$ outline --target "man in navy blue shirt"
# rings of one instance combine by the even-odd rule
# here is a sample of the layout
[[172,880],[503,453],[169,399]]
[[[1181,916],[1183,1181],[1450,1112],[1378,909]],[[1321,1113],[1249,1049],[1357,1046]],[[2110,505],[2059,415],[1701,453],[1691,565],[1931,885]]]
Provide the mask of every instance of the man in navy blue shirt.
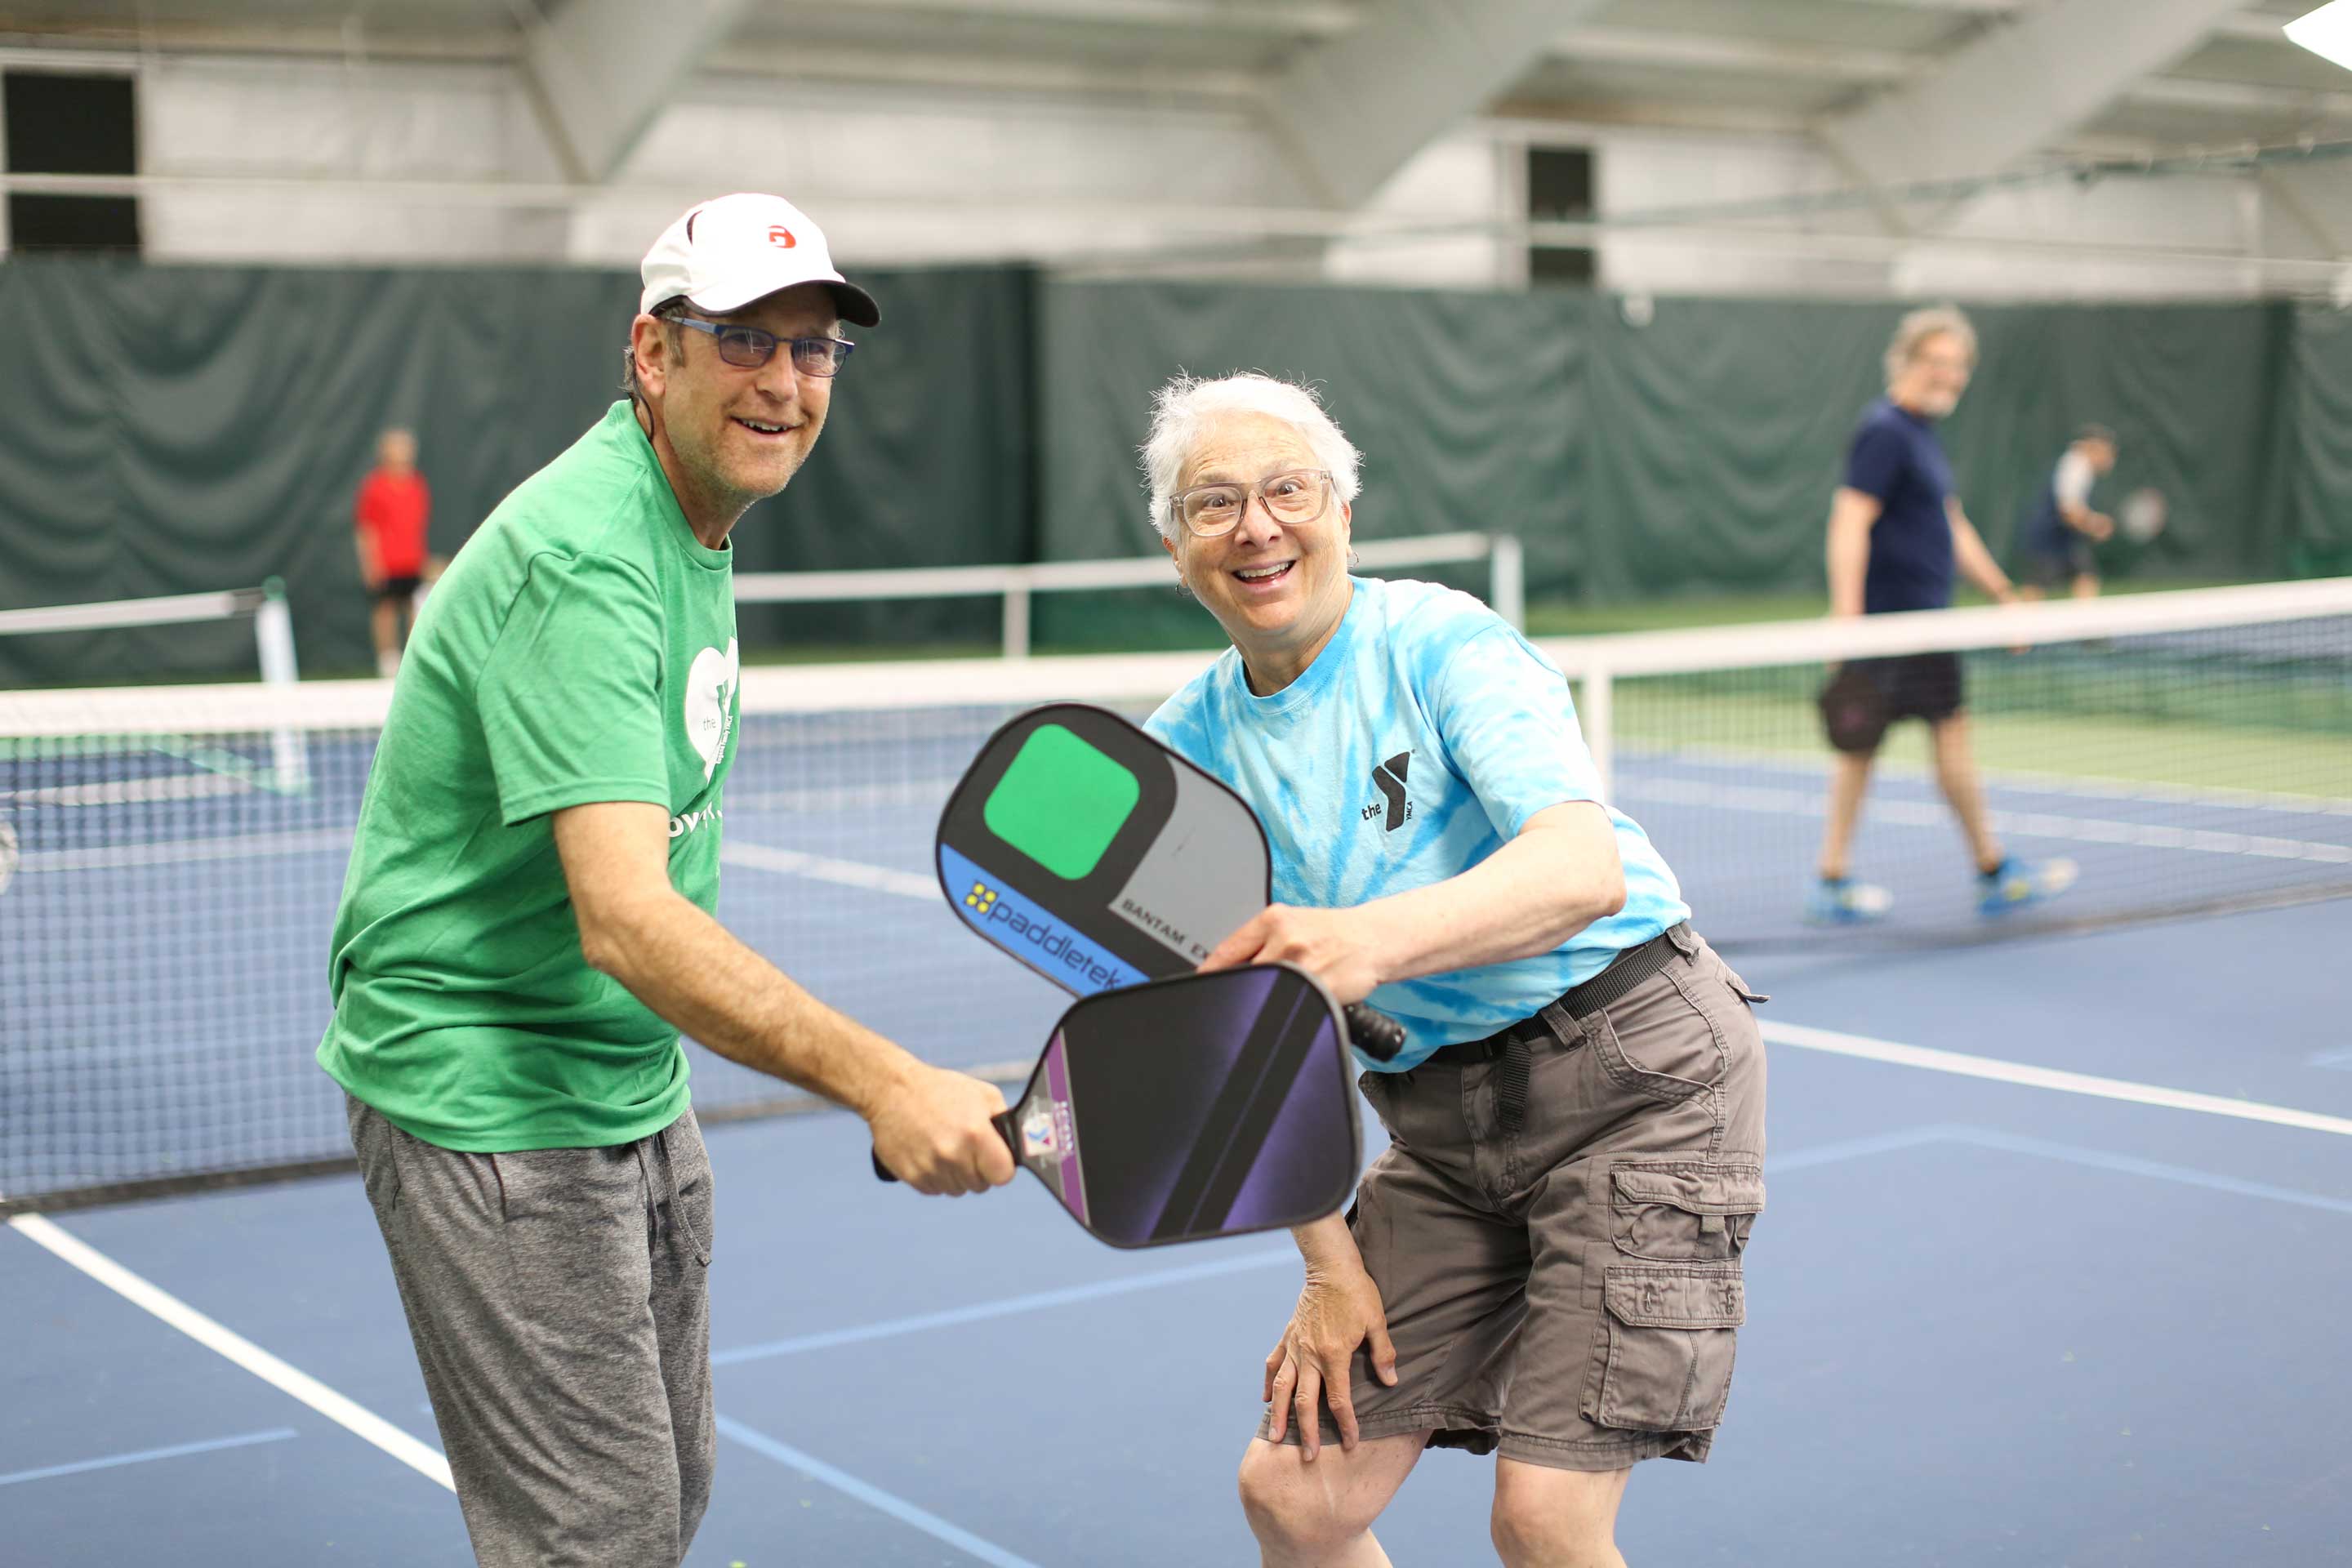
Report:
[[[1947,608],[1956,566],[1994,600],[2013,604],[2019,597],[1963,511],[1933,425],[1954,411],[1976,363],[1976,333],[1961,311],[1939,308],[1913,311],[1901,321],[1886,353],[1887,395],[1866,410],[1852,441],[1843,482],[1835,492],[1828,527],[1828,572],[1833,616]],[[1892,900],[1885,889],[1850,878],[1849,851],[1880,741],[1888,724],[1908,716],[1929,723],[1937,783],[1965,832],[1979,875],[1979,910],[1991,916],[2060,892],[2074,877],[2071,861],[2024,862],[2006,856],[1992,833],[1969,730],[1959,658],[1946,652],[1850,661],[1823,697],[1836,756],[1818,881],[1805,905],[1808,919],[1830,924],[1867,921],[1885,914]]]

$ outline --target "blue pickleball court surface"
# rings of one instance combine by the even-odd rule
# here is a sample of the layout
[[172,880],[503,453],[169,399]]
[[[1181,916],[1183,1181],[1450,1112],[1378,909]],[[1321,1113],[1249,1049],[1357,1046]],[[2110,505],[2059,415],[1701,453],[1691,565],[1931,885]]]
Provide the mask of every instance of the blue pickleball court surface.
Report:
[[[1634,1563],[2213,1565],[2335,1563],[2352,1533],[2352,1371],[2336,1352],[2352,1255],[2352,1137],[1780,1045],[1772,1049],[1769,1203],[1748,1254],[1749,1312],[1727,1424],[1708,1466],[1644,1465],[1630,1489],[1620,1540]],[[985,1198],[930,1202],[872,1182],[856,1121],[826,1113],[713,1129],[721,1216],[713,1283],[722,1457],[716,1497],[690,1561],[698,1564],[1192,1564],[1251,1559],[1231,1475],[1255,1414],[1259,1366],[1297,1289],[1297,1266],[1279,1237],[1129,1256],[1087,1242],[1032,1182]],[[457,1508],[438,1483],[13,1233],[0,1237],[0,1308],[16,1340],[0,1412],[0,1536],[11,1562],[95,1565],[167,1552],[184,1564],[463,1562]],[[1746,957],[1771,1023],[2352,1118],[2352,1054],[2336,966],[2352,921],[2343,903],[1940,952]],[[223,1326],[428,1445],[434,1433],[372,1218],[352,1179],[331,1179],[63,1215],[53,1223]],[[1424,1460],[1381,1531],[1398,1563],[1485,1562],[1489,1462],[1444,1452]],[[1025,1055],[1057,1001],[1040,985],[996,1008],[983,997],[908,1037],[956,1060]]]

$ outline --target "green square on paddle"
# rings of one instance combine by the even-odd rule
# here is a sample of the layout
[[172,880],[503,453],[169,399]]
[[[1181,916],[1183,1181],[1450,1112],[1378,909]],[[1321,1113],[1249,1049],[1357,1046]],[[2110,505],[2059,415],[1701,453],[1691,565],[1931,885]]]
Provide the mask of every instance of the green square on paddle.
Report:
[[982,816],[992,833],[1059,877],[1075,880],[1091,873],[1140,799],[1140,784],[1129,770],[1065,727],[1046,723],[1032,732],[985,802]]

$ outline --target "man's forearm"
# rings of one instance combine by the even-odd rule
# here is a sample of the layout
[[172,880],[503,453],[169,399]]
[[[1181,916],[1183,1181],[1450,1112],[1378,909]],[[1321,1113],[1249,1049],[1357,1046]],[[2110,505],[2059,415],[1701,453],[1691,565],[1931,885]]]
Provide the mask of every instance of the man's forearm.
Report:
[[1870,550],[1870,531],[1867,524],[1858,524],[1834,514],[1830,524],[1827,544],[1827,571],[1831,599],[1831,614],[1841,616],[1861,616],[1864,606],[1864,586]]
[[1975,585],[1995,599],[2007,599],[2013,592],[2012,584],[1995,561],[1971,523],[1956,520],[1952,525],[1956,560],[1961,570]]
[[648,899],[612,921],[590,952],[591,963],[618,981],[661,1017],[723,1056],[799,1086],[867,1116],[915,1061],[904,1049],[817,1000],[688,900],[674,893]]

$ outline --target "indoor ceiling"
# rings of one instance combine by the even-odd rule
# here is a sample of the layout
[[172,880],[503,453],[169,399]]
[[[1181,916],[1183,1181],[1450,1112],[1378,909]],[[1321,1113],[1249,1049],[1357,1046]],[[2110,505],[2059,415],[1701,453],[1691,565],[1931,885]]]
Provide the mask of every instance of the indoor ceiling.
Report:
[[[751,0],[734,7],[702,63],[714,73],[1037,93],[1250,99],[1286,68],[1359,28],[1381,0]],[[1610,0],[1600,5],[1562,5],[1572,20],[1545,53],[1486,105],[1495,115],[1531,122],[1801,131],[1916,81],[1982,34],[2014,23],[2050,0]],[[513,58],[524,53],[530,31],[583,0],[0,0],[0,44],[16,60],[40,50],[329,54],[345,59]],[[2352,125],[2352,79],[2284,40],[2280,25],[2308,7],[2308,0],[2249,0],[2217,14],[2202,42],[2137,79],[2045,153],[2128,157],[2345,133]]]

